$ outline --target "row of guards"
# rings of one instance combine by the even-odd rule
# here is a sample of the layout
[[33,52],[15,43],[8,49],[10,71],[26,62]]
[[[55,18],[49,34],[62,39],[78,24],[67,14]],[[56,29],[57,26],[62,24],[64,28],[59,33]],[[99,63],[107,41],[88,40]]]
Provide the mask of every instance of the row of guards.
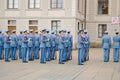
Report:
[[[50,31],[46,29],[43,29],[39,35],[38,32],[40,31],[36,30],[34,35],[33,33],[32,35],[33,31],[34,30],[29,30],[29,34],[27,30],[22,31],[21,30],[19,35],[16,35],[16,30],[13,30],[11,35],[9,31],[4,32],[7,34],[3,35],[2,32],[1,30],[0,32],[0,59],[3,59],[4,57],[5,62],[10,62],[10,57],[12,61],[13,60],[17,60],[18,58],[22,60],[23,63],[27,63],[28,61],[32,61],[36,59],[40,59],[40,63],[43,64],[45,64],[47,61],[56,60],[57,58],[56,52],[58,51],[59,55],[59,64],[64,64],[64,62],[66,62],[70,60],[72,60],[72,54],[73,38],[71,34],[70,35],[70,31],[62,30],[59,31],[59,35],[57,35],[56,36],[55,31],[51,31],[51,35],[50,32]],[[89,60],[89,54],[90,38],[88,34],[87,35],[87,30],[80,30],[78,36],[78,65],[83,65],[84,62]]]

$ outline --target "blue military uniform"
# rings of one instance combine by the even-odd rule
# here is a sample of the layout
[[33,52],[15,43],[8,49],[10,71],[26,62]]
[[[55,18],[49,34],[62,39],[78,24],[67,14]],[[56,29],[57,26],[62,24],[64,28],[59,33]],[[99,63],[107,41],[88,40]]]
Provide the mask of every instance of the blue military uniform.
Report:
[[73,59],[72,58],[72,52],[71,54],[72,50],[72,47],[73,43],[72,34],[71,36],[70,31],[68,31],[68,48],[67,52],[68,50],[67,55],[67,60]]
[[84,42],[84,38],[83,34],[80,34],[80,32],[84,31],[82,30],[81,29],[78,36],[78,65],[83,65],[82,62],[83,64],[83,59],[84,53],[83,55]]
[[35,59],[39,59],[39,50],[40,42],[39,37],[40,37],[38,33],[38,29],[37,31],[36,29],[34,37],[35,38],[35,42],[34,47],[35,45],[34,52],[34,57]]
[[0,29],[0,59],[2,59],[3,54],[2,53],[4,41],[4,38],[2,34],[2,31]]
[[[25,29],[24,34],[22,38],[22,51],[23,49],[22,56],[22,62],[28,62],[26,61],[27,53],[28,42],[27,33],[27,29],[26,31]],[[25,35],[25,33],[26,33],[26,34]]]
[[45,30],[47,31],[46,38],[46,61],[50,61],[51,59],[51,50],[50,52],[51,46],[51,35],[49,34],[49,30]]
[[62,35],[61,32],[63,32],[63,30],[58,33],[60,33],[59,37],[58,47],[59,53],[59,64],[65,64],[63,63],[64,57],[63,59],[64,49],[65,48],[64,45],[65,41],[63,33]]
[[18,36],[18,47],[19,55],[19,59],[22,59],[22,43],[23,33],[22,35],[23,31],[20,31],[20,34]]
[[87,30],[84,30],[84,59],[85,61],[89,59],[89,56],[88,51],[89,53],[90,40],[89,36],[87,34]]
[[109,60],[109,56],[111,44],[111,41],[110,36],[109,36],[107,31],[105,31],[105,34],[102,39],[102,47],[104,50],[104,62],[108,62]]
[[56,34],[55,36],[54,31],[52,31],[51,38],[51,59],[54,60],[55,58],[55,50],[56,44],[55,42],[56,38]]
[[34,44],[34,35],[32,34],[32,30],[28,31],[30,32],[27,37],[28,37],[28,57],[29,61],[33,60],[33,56]]
[[66,30],[64,30],[64,42],[65,40],[64,47],[66,48],[64,48],[63,61],[66,61],[67,60],[68,48],[68,34],[66,34]]
[[17,35],[15,34],[16,30],[11,31],[14,33],[10,36],[10,42],[11,40],[10,46],[10,50],[11,58],[12,60],[16,60],[16,50],[18,45],[17,41],[18,41]]
[[116,34],[113,38],[113,58],[114,62],[118,62],[119,60],[119,53],[120,41],[120,36],[118,35],[119,33],[119,31],[116,31]]
[[4,44],[5,56],[4,55],[5,59],[4,57],[5,61],[9,61],[9,57],[10,47],[10,37],[8,33],[10,32],[8,31],[6,31],[6,35],[4,37]]
[[41,52],[40,63],[46,63],[46,33],[45,35],[46,30],[44,30],[46,29],[42,30],[42,33],[40,37],[40,50]]

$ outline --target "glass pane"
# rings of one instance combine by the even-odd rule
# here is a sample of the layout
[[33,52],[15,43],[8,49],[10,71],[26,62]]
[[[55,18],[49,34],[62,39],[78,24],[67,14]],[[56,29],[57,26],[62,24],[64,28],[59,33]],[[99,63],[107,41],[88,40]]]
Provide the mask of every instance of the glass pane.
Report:
[[36,8],[40,8],[40,0],[36,0],[35,7]]
[[8,25],[16,25],[16,20],[8,20]]
[[13,8],[13,0],[9,0],[8,3],[8,8]]
[[58,8],[62,8],[62,4],[58,4]]
[[29,8],[34,8],[34,0],[30,0],[29,4]]
[[14,8],[18,8],[18,0],[14,0]]
[[56,4],[58,2],[56,0],[52,0],[52,4]]
[[58,4],[62,4],[62,0],[58,0]]
[[52,8],[56,8],[56,4],[52,4]]
[[57,23],[58,28],[59,27],[61,27],[61,22],[59,20]]

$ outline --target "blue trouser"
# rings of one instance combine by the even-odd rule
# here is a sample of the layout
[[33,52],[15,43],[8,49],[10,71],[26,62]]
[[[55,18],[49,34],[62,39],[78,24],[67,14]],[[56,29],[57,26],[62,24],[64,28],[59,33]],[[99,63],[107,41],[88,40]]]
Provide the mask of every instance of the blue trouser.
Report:
[[4,48],[5,50],[5,54],[4,58],[5,56],[5,61],[8,61],[9,59],[8,60],[9,56],[9,49],[11,48]]
[[86,47],[85,50],[84,56],[84,60],[86,60],[88,53],[88,49],[90,48]]
[[4,47],[0,46],[0,59],[2,59],[2,54],[3,56],[2,52],[2,48]]
[[104,49],[104,62],[108,62],[109,60],[109,49]]
[[70,59],[72,55],[71,54],[72,48],[73,47],[69,46],[67,52],[68,50],[67,55],[67,59]]
[[83,49],[82,48],[78,48],[78,64],[82,64],[83,53]]
[[114,48],[113,50],[114,54],[113,52],[113,57],[114,61],[119,61],[119,48]]
[[51,50],[52,50],[51,53],[51,58],[54,59],[55,57],[55,47],[52,47]]
[[62,50],[64,50],[63,56],[63,60],[67,60],[67,47],[66,47]]
[[22,61],[25,62],[26,62],[27,52],[27,47],[23,47],[22,50],[23,50],[22,55]]
[[46,50],[45,52],[46,48],[40,48],[41,50],[41,55],[40,62],[42,63],[46,61]]
[[34,58],[37,59],[39,58],[39,46],[37,47],[35,47],[34,52]]
[[22,59],[22,49],[21,45],[18,46],[19,52],[19,59]]
[[82,48],[82,60],[84,63],[85,59],[85,48],[86,47]]
[[50,47],[46,47],[46,60],[50,60],[51,56],[51,54]]
[[33,56],[32,51],[33,53],[33,48],[32,47],[28,47],[28,59],[31,60],[33,59]]
[[64,50],[63,49],[59,49],[59,64],[63,63],[63,58]]
[[11,56],[12,60],[15,60],[16,58],[16,51],[17,47],[12,47],[10,48],[11,52]]

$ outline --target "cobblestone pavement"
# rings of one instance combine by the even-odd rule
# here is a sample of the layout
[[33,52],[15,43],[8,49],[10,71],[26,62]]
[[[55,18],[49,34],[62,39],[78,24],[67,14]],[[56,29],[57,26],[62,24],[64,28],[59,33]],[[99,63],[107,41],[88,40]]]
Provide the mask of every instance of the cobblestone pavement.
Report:
[[64,64],[58,64],[58,59],[50,62],[48,62],[45,64],[40,64],[40,60],[30,61],[27,63],[22,63],[21,60],[18,60],[9,62],[5,62],[2,60],[0,60],[0,80],[120,80],[120,62],[116,63],[113,62],[112,56],[113,54],[111,49],[110,60],[108,63],[104,63],[103,60],[103,53],[102,49],[98,48],[94,48],[90,49],[90,60],[86,62],[85,62],[83,66],[77,65],[77,50],[75,51],[73,51],[73,60],[69,61]]

